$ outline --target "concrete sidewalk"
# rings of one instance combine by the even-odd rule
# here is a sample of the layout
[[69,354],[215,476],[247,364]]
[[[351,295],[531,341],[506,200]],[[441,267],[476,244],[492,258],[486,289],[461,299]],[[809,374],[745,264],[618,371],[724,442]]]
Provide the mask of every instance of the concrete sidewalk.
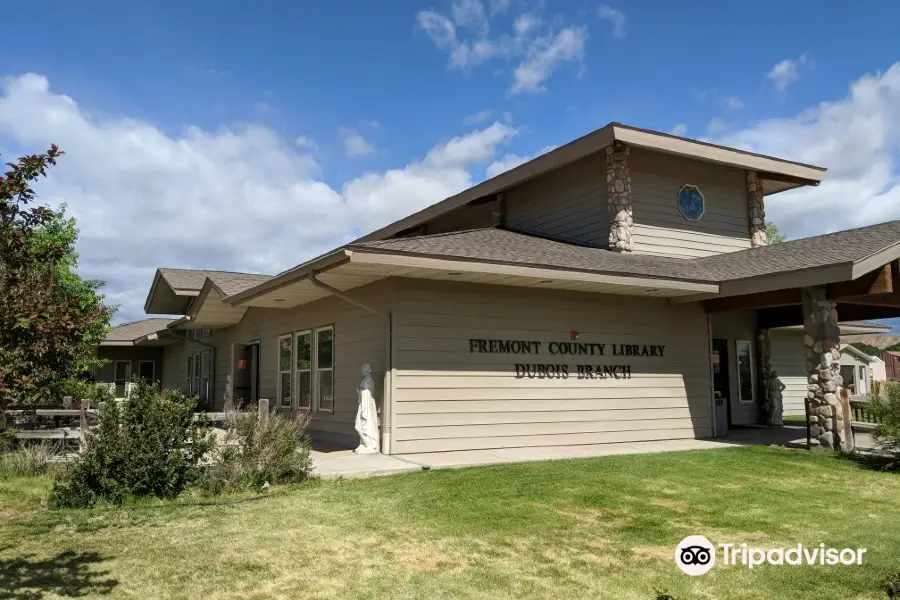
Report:
[[313,474],[323,479],[356,478],[363,478],[422,470],[422,466],[418,464],[412,464],[399,458],[381,454],[369,455],[358,455],[349,449],[323,446],[314,444],[311,454],[314,469]]
[[[316,445],[312,454],[316,474],[323,479],[358,478],[417,471],[425,469],[445,469],[539,461],[587,458],[628,454],[638,454],[692,450],[720,449],[734,446],[753,445],[783,446],[798,448],[806,448],[806,429],[799,426],[787,426],[779,428],[756,427],[733,430],[725,438],[671,440],[550,447],[536,447],[425,453],[406,455],[356,455],[349,449]],[[871,435],[856,433],[857,448],[864,450],[872,447]]]

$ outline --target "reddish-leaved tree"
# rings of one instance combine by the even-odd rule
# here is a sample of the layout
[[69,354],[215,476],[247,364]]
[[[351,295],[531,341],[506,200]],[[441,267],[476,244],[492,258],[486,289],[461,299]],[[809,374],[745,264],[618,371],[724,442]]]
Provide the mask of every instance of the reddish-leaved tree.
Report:
[[46,153],[21,157],[17,163],[8,163],[9,169],[0,179],[0,410],[9,405],[34,403],[47,400],[58,383],[80,376],[95,355],[96,344],[101,341],[109,322],[111,311],[103,302],[96,282],[78,282],[68,270],[74,255],[74,239],[70,236],[53,234],[59,227],[60,215],[46,206],[37,206],[31,183],[45,175],[63,153],[53,144]]

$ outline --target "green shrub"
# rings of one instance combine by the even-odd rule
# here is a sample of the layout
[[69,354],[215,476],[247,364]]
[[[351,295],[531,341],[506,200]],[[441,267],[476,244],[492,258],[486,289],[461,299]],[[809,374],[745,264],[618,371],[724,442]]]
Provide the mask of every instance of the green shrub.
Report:
[[891,574],[887,577],[884,583],[884,589],[889,599],[893,600],[900,599],[900,572]]
[[900,383],[890,382],[886,384],[886,397],[870,396],[870,411],[879,423],[873,434],[874,439],[883,451],[893,456],[895,460],[892,464],[894,468],[900,467]]
[[215,446],[208,424],[193,419],[196,400],[175,391],[160,391],[156,386],[139,383],[128,400],[107,402],[100,414],[98,425],[88,435],[86,448],[74,463],[57,475],[51,494],[53,504],[66,507],[86,507],[101,501],[120,503],[130,498],[151,496],[163,498],[175,497],[200,477],[200,460]]
[[9,477],[13,476],[32,477],[44,474],[49,468],[51,458],[53,454],[50,446],[46,444],[32,444],[14,452],[0,454],[0,477]]
[[309,418],[289,419],[274,415],[262,423],[256,413],[237,413],[230,418],[229,429],[223,444],[219,445],[201,481],[201,488],[205,493],[216,494],[228,491],[257,490],[268,484],[300,482],[308,478],[311,470],[310,446],[305,434]]

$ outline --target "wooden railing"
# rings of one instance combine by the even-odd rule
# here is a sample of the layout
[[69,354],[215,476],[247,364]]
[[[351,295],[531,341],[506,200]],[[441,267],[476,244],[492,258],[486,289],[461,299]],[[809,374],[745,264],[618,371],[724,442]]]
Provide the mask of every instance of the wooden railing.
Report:
[[871,412],[868,400],[852,400],[850,401],[852,420],[855,423],[860,423],[877,424],[881,421]]

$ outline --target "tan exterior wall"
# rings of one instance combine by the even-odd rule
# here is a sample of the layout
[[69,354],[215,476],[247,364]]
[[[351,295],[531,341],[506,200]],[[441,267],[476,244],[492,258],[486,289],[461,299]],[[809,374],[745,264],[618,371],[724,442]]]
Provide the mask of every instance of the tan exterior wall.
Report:
[[[398,280],[393,316],[394,414],[394,453],[581,444],[704,437],[712,436],[710,370],[706,315],[698,305],[669,305],[663,300],[535,290],[471,284]],[[543,349],[536,355],[469,352],[471,339],[541,340]],[[608,344],[605,356],[562,356],[548,353],[549,342],[569,342],[571,330],[579,331],[579,342]],[[576,364],[631,364],[632,378],[577,379]],[[569,379],[516,377],[515,363],[553,363],[570,365]],[[626,357],[609,355],[611,344],[665,344],[664,357]]]
[[[388,324],[387,320],[336,297],[330,297],[310,304],[289,309],[273,309],[251,308],[240,323],[232,327],[214,332],[212,336],[202,340],[216,346],[214,408],[221,410],[227,377],[236,359],[233,352],[234,346],[260,340],[260,398],[269,398],[273,405],[277,402],[278,336],[326,325],[334,325],[334,367],[335,405],[334,412],[313,412],[311,430],[314,438],[331,440],[356,445],[354,422],[357,410],[357,387],[361,380],[360,369],[362,364],[369,362],[376,385],[375,397],[381,405],[384,398],[383,382],[386,365]],[[166,347],[163,386],[183,389],[186,378],[187,353],[202,351],[205,347],[195,342],[186,341]],[[347,294],[383,312],[389,312],[391,298],[389,282],[380,282],[353,290]]]
[[[685,258],[705,256],[750,248],[749,217],[746,188],[746,175],[743,170],[632,148],[630,159],[634,229],[634,253],[659,255]],[[678,209],[677,196],[684,184],[696,185],[704,196],[706,209],[701,219],[695,222],[686,220]]]
[[[712,338],[728,339],[728,350],[731,421],[732,425],[739,425],[756,424],[760,422],[758,403],[759,391],[757,385],[757,362],[756,315],[755,311],[732,311],[711,314],[712,324]],[[737,359],[737,341],[751,341],[754,365],[753,373],[755,396],[753,403],[740,402],[739,397]]]
[[111,383],[115,382],[115,362],[125,360],[131,362],[131,372],[134,377],[138,375],[139,362],[149,360],[154,362],[155,376],[160,379],[162,372],[163,347],[104,347],[97,347],[97,357],[109,361],[94,370],[94,378],[96,382]]
[[785,386],[783,393],[783,411],[784,416],[799,415],[805,415],[805,403],[808,382],[805,367],[803,335],[803,331],[780,330],[774,329],[769,331],[772,345],[772,368],[778,372],[778,377]]
[[605,247],[608,243],[610,217],[607,203],[605,157],[602,153],[584,159],[521,185],[506,192],[506,222],[508,227],[515,230]]

